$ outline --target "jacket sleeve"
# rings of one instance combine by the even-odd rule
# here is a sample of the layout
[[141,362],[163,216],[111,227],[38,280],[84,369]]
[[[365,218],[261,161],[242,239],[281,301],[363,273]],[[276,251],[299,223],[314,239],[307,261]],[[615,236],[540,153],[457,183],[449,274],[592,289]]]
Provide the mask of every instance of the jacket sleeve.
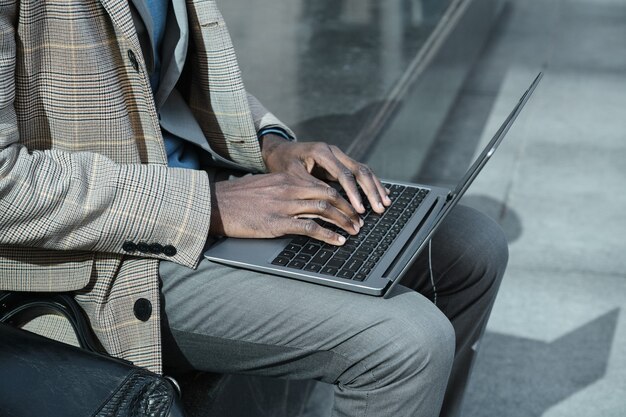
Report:
[[296,136],[292,130],[264,107],[262,103],[254,96],[248,92],[247,96],[250,109],[257,133],[258,132],[264,129],[277,127],[282,129],[290,135],[295,141]]
[[[19,130],[14,106],[16,49],[13,23],[15,3],[2,1],[0,5],[0,245],[30,247],[57,250],[105,252],[143,256],[170,260],[189,267],[196,266],[207,238],[210,219],[210,186],[206,172],[174,169],[159,165],[121,165],[99,154],[84,152],[71,153],[52,150],[33,151],[20,144]],[[139,243],[148,244],[149,250],[128,250]],[[157,249],[168,246],[167,254]]]

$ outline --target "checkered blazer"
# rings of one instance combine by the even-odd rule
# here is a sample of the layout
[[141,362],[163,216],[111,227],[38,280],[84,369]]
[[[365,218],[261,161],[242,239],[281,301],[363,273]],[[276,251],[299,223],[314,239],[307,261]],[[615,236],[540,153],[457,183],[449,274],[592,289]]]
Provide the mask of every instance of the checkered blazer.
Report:
[[[127,0],[0,0],[0,290],[61,292],[74,291],[103,345],[109,352],[159,372],[161,368],[158,273],[158,259],[167,259],[192,268],[198,263],[209,230],[210,208],[209,182],[205,172],[168,168],[151,88]],[[257,102],[249,103],[227,30],[214,0],[187,0],[191,46],[188,62],[186,98],[213,150],[254,172],[265,170],[255,132],[265,123],[277,123]],[[129,255],[129,246],[142,244],[141,251]]]

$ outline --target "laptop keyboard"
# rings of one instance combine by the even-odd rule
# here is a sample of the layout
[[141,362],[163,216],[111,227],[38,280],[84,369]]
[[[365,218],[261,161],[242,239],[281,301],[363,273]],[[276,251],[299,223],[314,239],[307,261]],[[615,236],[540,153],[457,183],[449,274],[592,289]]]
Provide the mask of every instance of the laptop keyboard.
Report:
[[[275,265],[358,281],[363,281],[373,269],[427,195],[429,190],[410,186],[382,183],[391,191],[389,196],[392,202],[382,215],[373,211],[365,198],[364,203],[367,212],[362,217],[364,224],[356,236],[351,235],[334,225],[320,220],[321,225],[335,231],[346,238],[346,243],[342,246],[331,245],[312,238],[301,236],[295,237],[271,263]],[[345,191],[341,194],[346,198]]]

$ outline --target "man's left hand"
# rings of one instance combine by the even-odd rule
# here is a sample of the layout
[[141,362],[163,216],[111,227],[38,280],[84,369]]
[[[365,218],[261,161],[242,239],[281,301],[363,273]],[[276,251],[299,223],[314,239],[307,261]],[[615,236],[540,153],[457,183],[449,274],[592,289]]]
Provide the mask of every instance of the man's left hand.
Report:
[[366,211],[356,184],[358,184],[367,198],[373,210],[381,214],[391,203],[386,189],[368,166],[352,159],[342,152],[338,147],[321,142],[291,142],[274,135],[270,134],[263,137],[262,146],[262,155],[269,172],[275,173],[284,172],[310,180],[312,176],[322,183],[325,180],[338,182],[346,192],[350,202],[357,212],[362,214]]

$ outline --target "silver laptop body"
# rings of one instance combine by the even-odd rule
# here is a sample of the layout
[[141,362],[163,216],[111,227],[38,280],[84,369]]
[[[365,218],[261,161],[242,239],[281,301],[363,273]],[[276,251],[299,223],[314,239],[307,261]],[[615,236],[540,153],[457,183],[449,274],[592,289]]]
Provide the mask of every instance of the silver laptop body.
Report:
[[[495,151],[528,100],[542,77],[541,72],[533,82],[506,119],[458,184],[454,190],[426,185],[383,180],[388,187],[397,186],[427,190],[427,193],[417,208],[406,221],[375,264],[368,271],[364,279],[361,273],[359,280],[353,278],[344,278],[320,271],[314,272],[275,263],[287,249],[295,248],[294,239],[299,243],[298,238],[291,236],[275,239],[250,239],[222,238],[216,241],[205,253],[205,257],[211,261],[232,266],[295,279],[376,296],[388,294],[390,289],[398,283],[420,253],[426,246],[437,229],[451,210],[458,202]],[[357,260],[353,260],[352,265],[356,265]],[[319,247],[323,248],[324,244],[320,242]],[[349,244],[351,238],[346,235]]]

